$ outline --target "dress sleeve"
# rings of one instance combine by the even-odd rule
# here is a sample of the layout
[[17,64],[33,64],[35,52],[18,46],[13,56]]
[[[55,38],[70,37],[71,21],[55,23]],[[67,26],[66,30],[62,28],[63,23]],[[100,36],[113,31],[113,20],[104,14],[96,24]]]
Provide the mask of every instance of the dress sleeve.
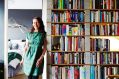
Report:
[[26,36],[26,42],[28,42],[28,38]]
[[30,40],[29,39],[29,33],[30,32],[26,33],[26,41]]

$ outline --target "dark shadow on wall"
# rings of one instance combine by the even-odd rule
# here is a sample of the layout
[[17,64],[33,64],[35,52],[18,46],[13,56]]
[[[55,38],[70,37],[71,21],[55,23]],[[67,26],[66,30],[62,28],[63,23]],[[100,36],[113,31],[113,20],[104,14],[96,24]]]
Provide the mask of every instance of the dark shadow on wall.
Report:
[[0,78],[3,79],[4,79],[4,0],[0,0]]

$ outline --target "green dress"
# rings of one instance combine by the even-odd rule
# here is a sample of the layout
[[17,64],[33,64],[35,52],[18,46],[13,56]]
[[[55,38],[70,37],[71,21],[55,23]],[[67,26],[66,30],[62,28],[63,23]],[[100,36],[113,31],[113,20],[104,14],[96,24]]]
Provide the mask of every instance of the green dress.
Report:
[[35,76],[41,75],[43,71],[44,62],[44,58],[42,61],[42,62],[39,67],[36,67],[36,63],[38,59],[42,54],[42,47],[44,43],[45,34],[44,34],[40,32],[36,32],[30,33],[31,32],[27,33],[27,37],[29,45],[29,47],[24,56],[23,69],[25,74],[28,76],[30,75]]

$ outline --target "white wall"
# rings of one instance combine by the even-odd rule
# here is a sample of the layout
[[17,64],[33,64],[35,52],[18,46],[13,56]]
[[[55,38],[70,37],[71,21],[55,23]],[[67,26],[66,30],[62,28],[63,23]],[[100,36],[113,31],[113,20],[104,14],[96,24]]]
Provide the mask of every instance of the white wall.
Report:
[[[42,13],[42,17],[45,27],[46,32],[47,30],[46,31],[47,27],[47,0],[43,0],[43,6]],[[43,79],[48,79],[47,76],[47,54],[45,54],[45,61],[44,68]]]
[[8,0],[8,9],[42,9],[42,0]]

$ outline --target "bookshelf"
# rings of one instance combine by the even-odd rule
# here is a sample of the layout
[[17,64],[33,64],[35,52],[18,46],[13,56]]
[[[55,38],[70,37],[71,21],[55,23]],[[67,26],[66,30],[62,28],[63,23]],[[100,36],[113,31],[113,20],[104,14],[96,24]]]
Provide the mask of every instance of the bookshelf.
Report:
[[48,4],[47,15],[48,34],[47,37],[49,42],[48,47],[47,62],[48,60],[47,67],[47,77],[50,79],[113,79],[111,78],[117,79],[119,74],[119,51],[111,49],[112,39],[114,38],[119,39],[119,6],[118,8],[119,1],[117,0],[47,0],[49,5]]

